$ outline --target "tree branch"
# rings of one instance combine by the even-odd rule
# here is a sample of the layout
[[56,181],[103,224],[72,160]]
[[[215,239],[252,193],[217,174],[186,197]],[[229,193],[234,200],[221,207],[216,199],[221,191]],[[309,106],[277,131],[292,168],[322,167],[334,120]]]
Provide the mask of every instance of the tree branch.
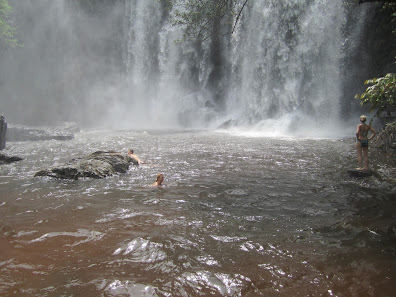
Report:
[[358,3],[359,4],[361,4],[367,2],[388,2],[393,3],[391,2],[396,2],[395,0],[359,0]]
[[235,30],[237,23],[238,23],[241,16],[243,10],[245,6],[249,0],[245,0],[245,1],[242,6],[241,9],[240,9],[236,19],[234,23],[234,24],[233,28],[231,32],[232,34]]

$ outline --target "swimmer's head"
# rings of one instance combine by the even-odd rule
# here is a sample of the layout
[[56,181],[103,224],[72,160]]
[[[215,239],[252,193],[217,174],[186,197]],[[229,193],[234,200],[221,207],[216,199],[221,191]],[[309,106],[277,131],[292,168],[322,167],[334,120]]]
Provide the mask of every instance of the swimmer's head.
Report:
[[156,184],[160,186],[161,186],[164,180],[164,175],[162,174],[157,174],[156,179]]
[[361,115],[360,117],[360,121],[362,122],[366,122],[367,118],[365,115]]

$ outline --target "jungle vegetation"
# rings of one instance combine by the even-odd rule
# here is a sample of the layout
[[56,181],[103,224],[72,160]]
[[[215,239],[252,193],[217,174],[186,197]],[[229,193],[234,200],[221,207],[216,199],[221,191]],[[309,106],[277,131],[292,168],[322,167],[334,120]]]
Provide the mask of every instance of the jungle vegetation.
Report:
[[7,0],[0,0],[0,41],[4,43],[8,46],[14,47],[18,45],[17,38],[16,40],[15,34],[15,30],[16,30],[12,22],[11,18],[11,14],[13,10],[11,6],[9,4]]

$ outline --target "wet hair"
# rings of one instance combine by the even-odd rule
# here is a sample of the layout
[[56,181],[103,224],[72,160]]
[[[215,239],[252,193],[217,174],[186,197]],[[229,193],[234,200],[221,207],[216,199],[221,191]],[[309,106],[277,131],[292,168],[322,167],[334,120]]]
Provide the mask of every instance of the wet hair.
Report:
[[156,179],[156,181],[159,181],[160,177],[164,175],[162,174],[157,174]]
[[128,150],[133,154],[135,152],[131,149]]

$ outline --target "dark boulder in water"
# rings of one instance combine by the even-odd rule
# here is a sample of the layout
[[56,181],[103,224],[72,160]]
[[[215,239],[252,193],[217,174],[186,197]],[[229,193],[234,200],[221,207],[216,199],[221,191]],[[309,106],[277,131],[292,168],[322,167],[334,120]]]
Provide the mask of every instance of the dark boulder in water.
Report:
[[15,156],[8,156],[4,154],[0,154],[0,164],[8,164],[19,161],[23,160],[23,158]]
[[349,176],[360,178],[365,177],[369,177],[373,175],[375,175],[373,171],[369,170],[350,169],[349,169],[348,172],[351,175]]
[[34,175],[37,176],[47,176],[62,179],[75,179],[87,177],[90,178],[103,178],[111,176],[118,173],[125,173],[128,169],[131,163],[137,165],[137,162],[131,158],[127,154],[111,151],[98,151],[81,158],[73,159],[66,163],[65,164],[41,170]]

